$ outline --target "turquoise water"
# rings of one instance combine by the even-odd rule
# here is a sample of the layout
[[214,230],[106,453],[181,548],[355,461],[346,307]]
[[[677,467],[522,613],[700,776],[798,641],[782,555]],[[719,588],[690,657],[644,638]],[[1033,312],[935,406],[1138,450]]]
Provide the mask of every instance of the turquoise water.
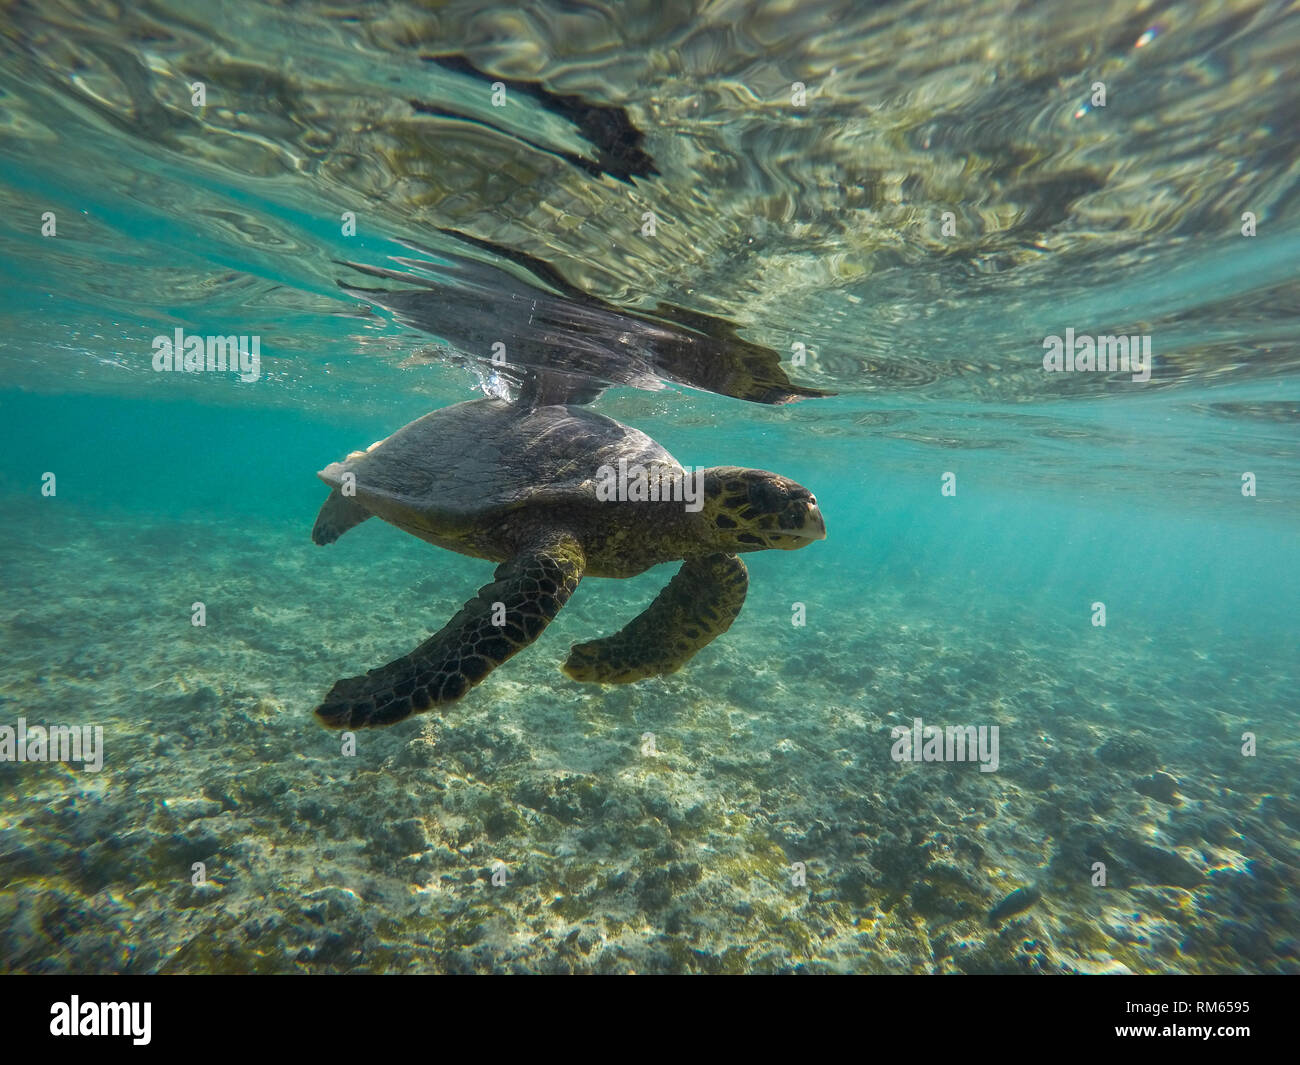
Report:
[[[1265,972],[1300,972],[1296,533],[1300,480],[1294,12],[1255,2],[1162,7],[972,4],[959,9],[673,5],[367,6],[349,14],[250,3],[94,11],[56,4],[6,9],[0,35],[0,308],[0,496],[10,515],[0,556],[0,729],[26,724],[102,727],[103,766],[0,757],[0,964],[9,972],[399,971]],[[646,607],[675,570],[583,583],[543,636],[456,703],[345,743],[311,715],[332,684],[409,652],[491,579],[492,568],[371,520],[325,548],[309,537],[326,490],[314,472],[435,409],[538,376],[597,391],[591,408],[649,434],[685,465],[773,469],[815,491],[830,535],[800,551],[749,553],[750,595],[733,627],[673,675],[624,686],[579,685],[559,671],[570,645],[612,633]],[[1064,333],[1150,336],[1151,374],[1044,371],[1044,341]],[[260,374],[154,372],[152,340],[184,333],[260,338]],[[998,763],[896,760],[894,732],[924,725],[999,728]]]

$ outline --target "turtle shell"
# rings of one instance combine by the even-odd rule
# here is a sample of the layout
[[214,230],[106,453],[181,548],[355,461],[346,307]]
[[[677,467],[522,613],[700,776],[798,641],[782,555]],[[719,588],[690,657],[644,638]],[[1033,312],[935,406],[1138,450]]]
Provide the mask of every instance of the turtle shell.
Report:
[[479,399],[440,409],[415,420],[365,452],[357,452],[319,472],[320,479],[338,488],[349,471],[355,475],[356,499],[378,516],[400,525],[437,529],[450,533],[471,530],[479,521],[502,511],[528,505],[593,501],[597,471],[602,465],[618,469],[618,463],[680,467],[672,456],[644,433],[582,407],[557,405],[529,408],[496,399]]

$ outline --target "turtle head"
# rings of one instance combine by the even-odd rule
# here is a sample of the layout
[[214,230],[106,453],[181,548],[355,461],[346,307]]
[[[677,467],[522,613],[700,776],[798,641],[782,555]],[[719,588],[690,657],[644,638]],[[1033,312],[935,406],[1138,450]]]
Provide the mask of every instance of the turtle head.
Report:
[[734,467],[715,467],[705,471],[702,516],[716,532],[716,537],[725,549],[736,553],[768,549],[794,550],[826,537],[826,528],[814,494],[794,481],[767,471]]

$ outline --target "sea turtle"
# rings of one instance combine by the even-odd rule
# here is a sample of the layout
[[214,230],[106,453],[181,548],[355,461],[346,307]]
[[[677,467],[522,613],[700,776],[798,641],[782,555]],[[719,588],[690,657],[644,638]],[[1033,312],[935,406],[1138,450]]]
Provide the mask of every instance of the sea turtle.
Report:
[[761,470],[721,466],[688,473],[648,435],[579,405],[533,406],[488,397],[428,413],[367,450],[328,466],[317,475],[332,488],[313,527],[312,540],[324,546],[373,514],[434,545],[499,564],[492,579],[439,631],[409,654],[371,672],[336,682],[315,713],[325,725],[341,728],[387,725],[459,698],[495,668],[537,638],[569,598],[584,575],[627,579],[659,563],[679,560],[685,563],[650,606],[615,635],[574,646],[563,670],[578,681],[621,683],[675,671],[731,625],[743,605],[749,579],[739,553],[775,548],[795,550],[827,535],[814,495],[792,480]]

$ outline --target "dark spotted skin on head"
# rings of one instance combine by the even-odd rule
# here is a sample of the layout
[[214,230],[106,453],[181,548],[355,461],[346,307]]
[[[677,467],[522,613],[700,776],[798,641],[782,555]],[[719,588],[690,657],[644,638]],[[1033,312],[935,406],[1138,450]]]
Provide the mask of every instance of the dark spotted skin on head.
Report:
[[797,483],[769,472],[731,467],[716,467],[706,472],[707,487],[705,509],[710,522],[719,535],[730,540],[730,550],[740,553],[774,548],[793,549],[803,546],[812,538],[824,538],[825,530],[812,493]]
[[627,683],[653,676],[675,672],[688,662],[696,653],[729,628],[741,610],[748,590],[747,568],[739,558],[730,554],[716,554],[687,561],[652,604],[616,635],[573,646],[563,671],[574,680],[602,683]]
[[[483,587],[443,629],[406,656],[365,674],[337,681],[315,713],[330,728],[355,728],[388,725],[460,698],[495,668],[536,639],[567,601],[583,576],[585,559],[581,547],[571,535],[556,533],[542,538],[496,569],[493,582]],[[493,625],[494,603],[504,603],[504,626]]]

